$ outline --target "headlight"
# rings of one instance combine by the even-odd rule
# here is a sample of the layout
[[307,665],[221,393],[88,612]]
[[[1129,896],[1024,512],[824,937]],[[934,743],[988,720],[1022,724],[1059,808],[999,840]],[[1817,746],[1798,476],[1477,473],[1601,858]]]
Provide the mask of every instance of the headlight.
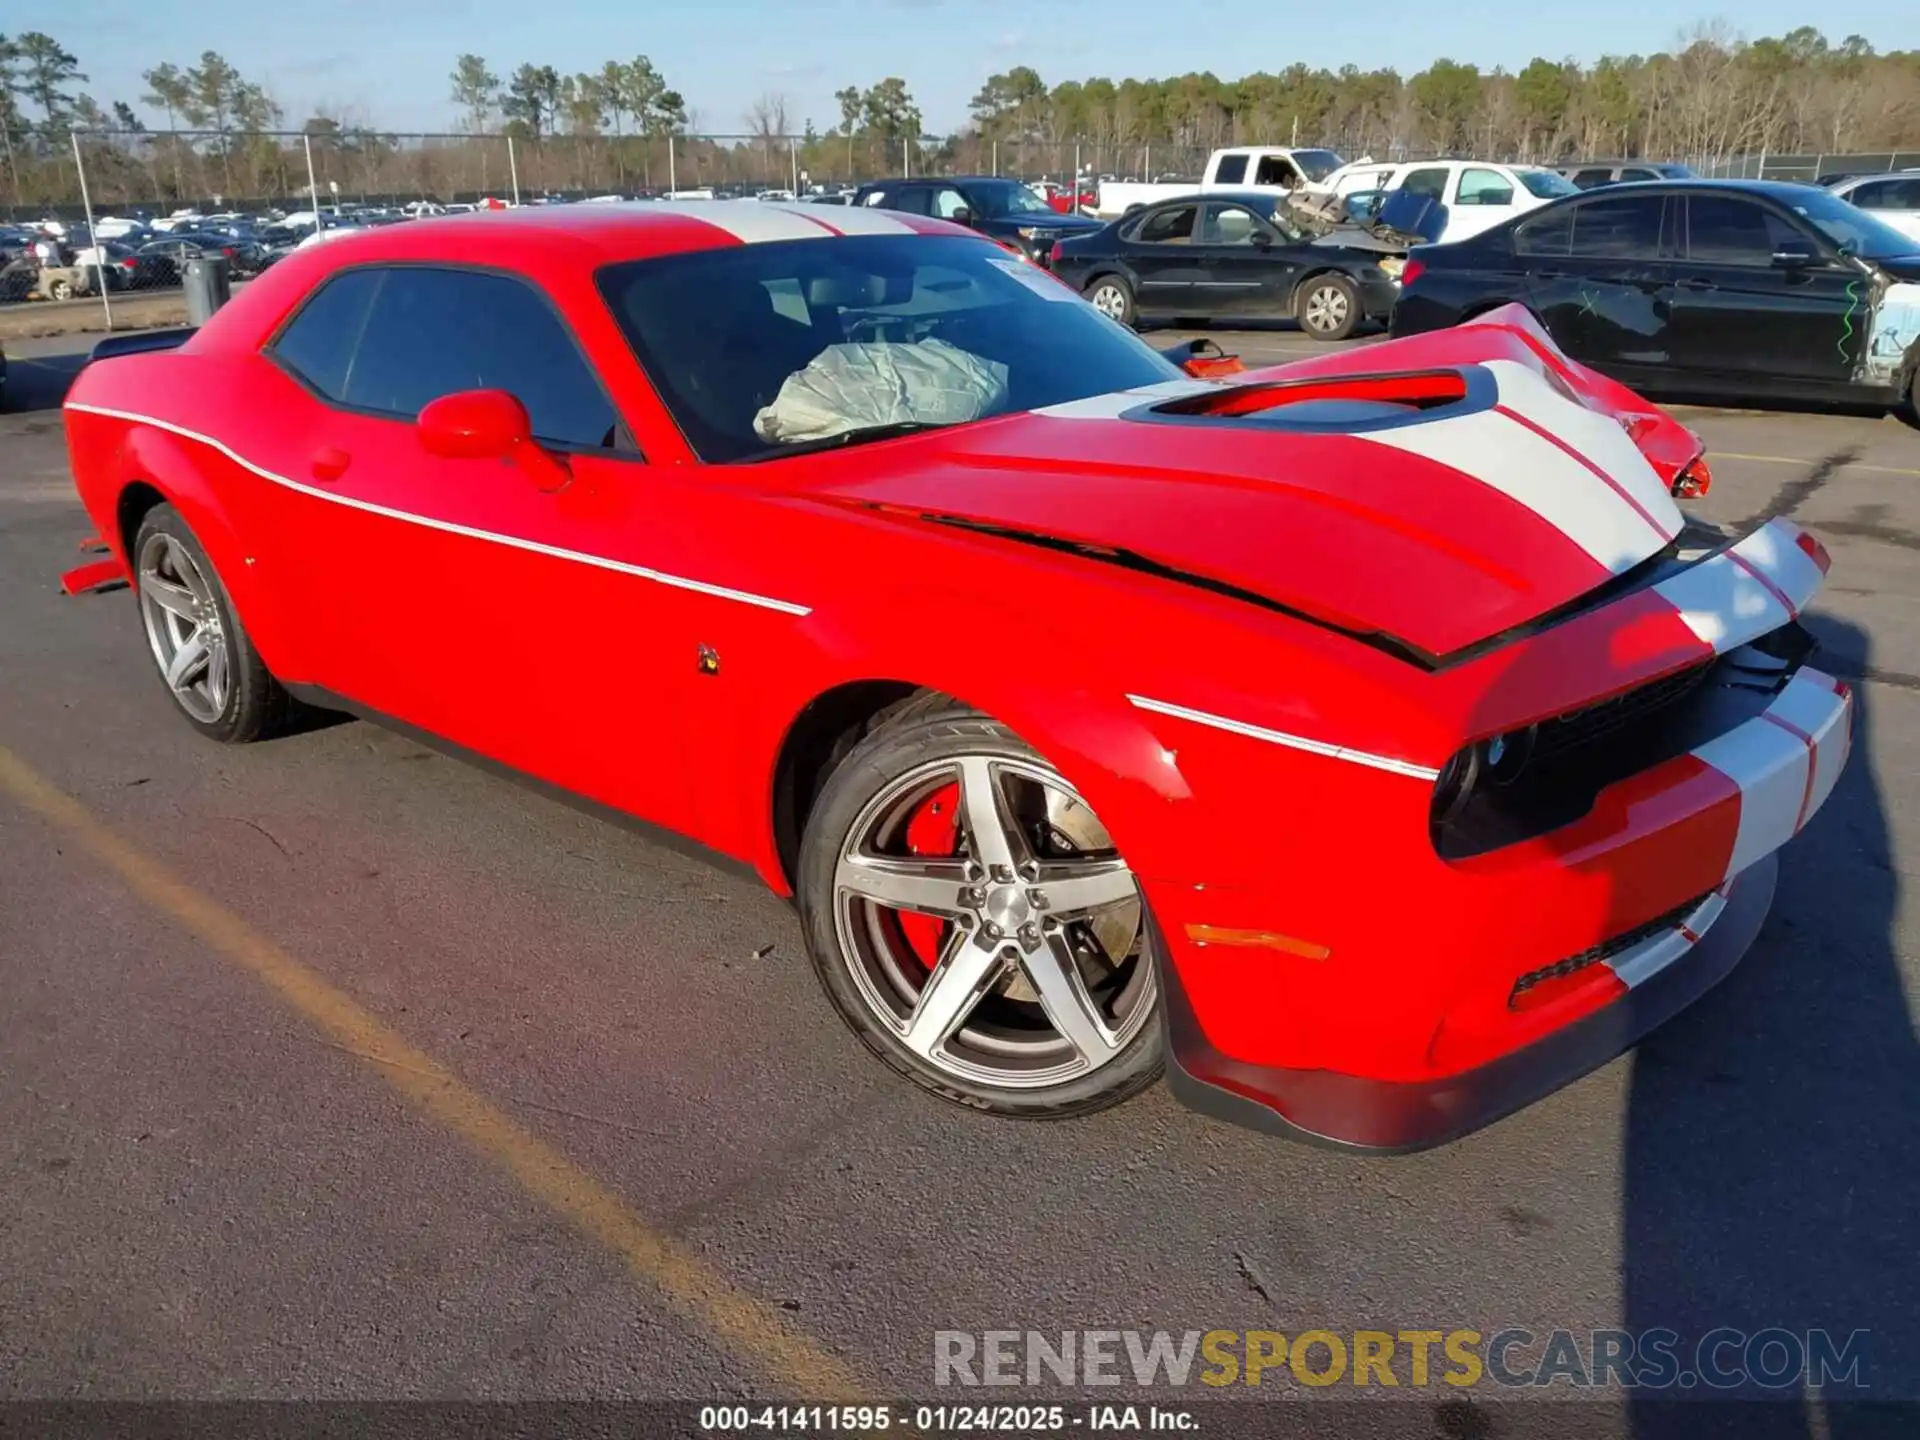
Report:
[[1481,743],[1482,771],[1486,778],[1496,785],[1507,785],[1517,778],[1532,756],[1538,727],[1530,727],[1494,737]]
[[1029,226],[1018,227],[1017,234],[1021,239],[1031,241],[1039,234],[1038,228]]

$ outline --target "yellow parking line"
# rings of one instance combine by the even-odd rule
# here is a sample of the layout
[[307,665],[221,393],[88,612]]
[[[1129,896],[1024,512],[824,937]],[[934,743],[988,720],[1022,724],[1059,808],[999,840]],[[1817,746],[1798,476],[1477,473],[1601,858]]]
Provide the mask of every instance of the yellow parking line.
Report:
[[[1709,449],[1708,458],[1710,463],[1721,460],[1734,460],[1807,466],[1811,467],[1823,463],[1820,459],[1814,458],[1728,452]],[[1836,468],[1859,470],[1885,474],[1920,477],[1920,468],[1909,468],[1886,466],[1863,462],[1847,461]]]
[[807,1401],[853,1400],[871,1392],[844,1361],[790,1325],[776,1308],[741,1291],[677,1241],[647,1224],[604,1185],[461,1082],[454,1074],[238,917],[121,838],[81,804],[57,788],[5,747],[0,745],[0,792],[61,831],[117,876],[135,895],[268,987],[329,1039],[372,1066],[395,1090],[505,1170],[523,1190],[587,1235],[616,1251],[635,1275],[657,1287],[675,1304]]

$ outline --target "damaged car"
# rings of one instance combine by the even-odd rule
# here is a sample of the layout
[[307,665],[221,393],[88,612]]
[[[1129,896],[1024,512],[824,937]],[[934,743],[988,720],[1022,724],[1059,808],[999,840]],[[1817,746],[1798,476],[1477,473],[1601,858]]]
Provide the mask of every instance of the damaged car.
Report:
[[1342,341],[1367,321],[1386,321],[1397,297],[1396,275],[1408,249],[1419,237],[1345,219],[1338,202],[1292,201],[1282,194],[1236,193],[1188,195],[1149,206],[1092,233],[1055,242],[1048,261],[1054,273],[1111,318],[1129,326],[1180,318],[1214,321],[1293,319],[1310,339]]
[[1395,337],[1428,333],[1511,303],[1527,307],[1569,356],[1640,390],[1741,399],[1774,399],[1889,408],[1914,401],[1916,364],[1920,364],[1920,242],[1821,188],[1785,182],[1691,180],[1603,187],[1463,242],[1416,248],[1410,256],[1390,328]]
[[[1709,991],[1747,952],[1771,904],[1780,853],[1830,796],[1849,755],[1853,692],[1815,666],[1802,616],[1830,565],[1821,542],[1785,516],[1716,531],[1677,503],[1698,437],[1565,354],[1517,307],[1438,333],[1205,380],[1101,315],[1056,279],[959,225],[875,208],[719,202],[552,207],[375,229],[291,255],[192,332],[104,343],[63,404],[74,481],[105,556],[67,582],[129,580],[153,702],[214,743],[265,739],[307,704],[369,716],[696,845],[792,899],[825,1000],[889,1074],[970,1111],[1041,1120],[1097,1111],[1168,1077],[1182,1099],[1232,1120],[1352,1148],[1398,1151],[1445,1143],[1573,1082]],[[788,1019],[774,1003],[740,1012],[740,1045]],[[641,942],[611,988],[657,991]]]

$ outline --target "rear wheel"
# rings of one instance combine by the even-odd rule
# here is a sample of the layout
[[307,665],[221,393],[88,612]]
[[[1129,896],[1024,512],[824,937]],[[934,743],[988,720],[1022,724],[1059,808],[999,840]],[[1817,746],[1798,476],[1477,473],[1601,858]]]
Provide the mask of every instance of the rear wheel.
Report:
[[892,1068],[950,1102],[1024,1119],[1061,1117],[1105,1108],[1150,1085],[1162,1070],[1154,953],[1135,879],[1096,816],[1056,768],[990,718],[935,696],[904,705],[856,747],[831,776],[807,826],[797,896],[815,969],[842,1019]]
[[1312,277],[1300,289],[1296,297],[1295,312],[1303,331],[1317,341],[1337,341],[1347,338],[1357,326],[1360,317],[1357,287],[1342,274],[1329,273]]
[[48,291],[49,297],[56,301],[62,301],[72,298],[74,293],[73,287],[70,281],[64,278],[56,278],[49,284]]
[[203,546],[174,507],[162,503],[146,513],[134,542],[134,587],[149,648],[164,686],[188,723],[205,736],[227,743],[243,743],[268,736],[284,726],[294,708],[291,698],[269,672],[235,614],[229,597]]
[[1123,276],[1113,274],[1100,276],[1088,288],[1086,294],[1089,301],[1098,311],[1121,324],[1133,326],[1136,316],[1134,297],[1130,286]]

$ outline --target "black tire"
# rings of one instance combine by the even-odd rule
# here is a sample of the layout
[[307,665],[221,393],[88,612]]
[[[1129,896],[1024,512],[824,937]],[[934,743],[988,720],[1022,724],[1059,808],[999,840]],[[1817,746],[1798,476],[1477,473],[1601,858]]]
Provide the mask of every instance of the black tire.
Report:
[[73,298],[73,286],[66,278],[59,278],[50,282],[48,289],[49,299],[56,301],[62,301]]
[[131,547],[133,593],[140,606],[145,630],[147,607],[142,595],[141,560],[157,537],[167,537],[187,553],[210,587],[224,645],[229,682],[223,705],[212,719],[196,716],[168,683],[158,655],[154,654],[157,677],[182,718],[199,733],[218,742],[236,744],[268,738],[287,729],[299,708],[296,702],[268,670],[235,613],[229,593],[205,549],[177,510],[163,502],[146,512]]
[[1303,333],[1315,341],[1332,342],[1347,339],[1359,324],[1361,317],[1358,289],[1350,278],[1338,272],[1325,272],[1310,277],[1300,285],[1295,296],[1294,313]]
[[[956,1076],[921,1057],[878,1021],[856,982],[836,924],[835,871],[852,828],[872,801],[894,783],[926,763],[973,754],[997,757],[1052,769],[1040,755],[996,721],[945,696],[922,693],[883,712],[831,773],[806,825],[799,859],[796,898],[813,966],[825,992],[843,1021],[890,1069],[948,1102],[1004,1117],[1024,1119],[1062,1119],[1094,1112],[1125,1101],[1154,1083],[1164,1068],[1158,993],[1149,997],[1153,1010],[1118,1053],[1090,1073],[1040,1088],[999,1087]],[[1144,903],[1135,966],[1156,966],[1151,927],[1145,923]]]
[[1107,273],[1099,276],[1088,283],[1084,293],[1089,302],[1116,321],[1131,328],[1136,328],[1138,318],[1134,294],[1128,280],[1119,273]]

